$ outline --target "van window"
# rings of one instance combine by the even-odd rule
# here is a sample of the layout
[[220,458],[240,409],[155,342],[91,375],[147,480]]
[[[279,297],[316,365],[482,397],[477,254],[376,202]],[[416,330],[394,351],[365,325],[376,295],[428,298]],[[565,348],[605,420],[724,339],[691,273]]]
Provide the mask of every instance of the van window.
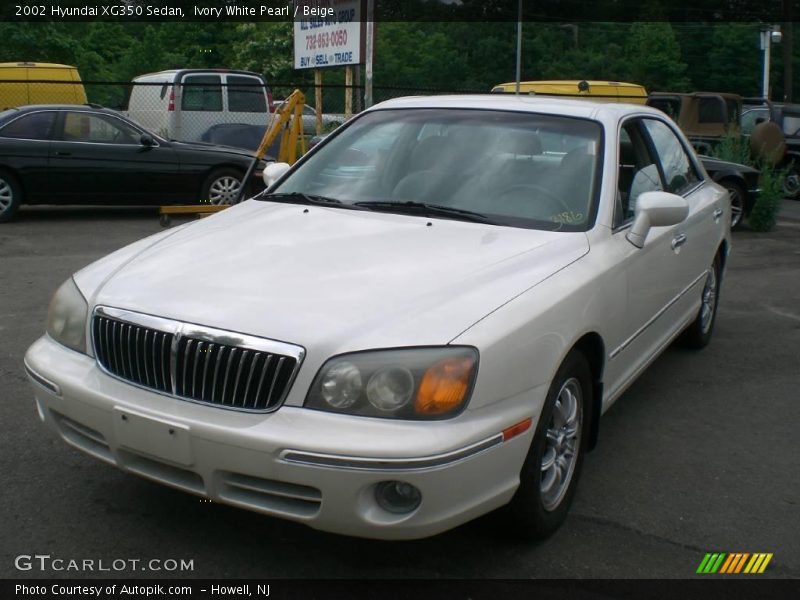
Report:
[[0,136],[21,139],[48,140],[51,136],[56,113],[54,112],[38,112],[20,117],[7,125],[0,130]]
[[267,113],[266,101],[263,84],[257,79],[252,77],[227,75],[228,103],[228,108],[230,112],[244,112]]
[[182,100],[181,109],[185,111],[222,111],[221,77],[218,75],[194,75],[183,78]]

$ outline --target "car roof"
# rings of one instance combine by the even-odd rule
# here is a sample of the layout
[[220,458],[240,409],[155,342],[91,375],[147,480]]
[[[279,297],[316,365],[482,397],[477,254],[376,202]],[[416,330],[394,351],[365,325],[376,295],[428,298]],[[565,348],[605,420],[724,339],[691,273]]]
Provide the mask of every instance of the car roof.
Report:
[[487,93],[488,94],[425,96],[403,97],[389,100],[373,106],[370,110],[410,108],[453,108],[512,111],[538,113],[602,120],[607,119],[616,120],[629,114],[652,114],[660,117],[664,116],[663,112],[643,105],[596,101],[585,99],[569,99],[558,97]]
[[133,82],[149,79],[161,81],[173,81],[187,74],[200,74],[204,73],[217,74],[236,74],[254,76],[264,80],[262,75],[256,72],[243,70],[219,68],[195,68],[193,69],[173,69],[139,75],[133,78]]
[[119,115],[119,112],[112,109],[97,105],[83,104],[38,104],[34,105],[25,105],[13,108],[21,112],[30,112],[44,110],[77,110],[93,112],[97,112],[115,114]]

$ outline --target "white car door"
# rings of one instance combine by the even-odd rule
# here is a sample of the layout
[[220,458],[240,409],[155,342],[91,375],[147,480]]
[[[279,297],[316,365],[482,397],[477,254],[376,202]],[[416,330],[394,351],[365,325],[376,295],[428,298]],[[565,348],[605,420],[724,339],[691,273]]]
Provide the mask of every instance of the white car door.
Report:
[[612,239],[612,243],[627,285],[627,308],[623,326],[610,346],[606,374],[606,402],[613,400],[650,361],[675,331],[675,300],[686,286],[688,275],[680,240],[683,224],[671,227],[652,227],[642,248],[638,248],[626,239],[634,218],[637,197],[643,192],[666,190],[663,173],[657,153],[642,118],[632,118],[623,123],[620,133],[619,162],[617,189],[618,195]]
[[667,325],[674,331],[696,316],[700,304],[701,292],[717,249],[717,245],[730,218],[729,211],[725,209],[726,198],[725,193],[703,179],[702,171],[698,168],[690,152],[670,125],[658,119],[643,119],[644,126],[649,134],[660,164],[666,191],[682,195],[687,201],[690,210],[686,220],[677,226],[676,235],[672,242],[675,246],[673,250],[679,257],[680,275],[683,285],[677,293],[681,294],[674,303],[673,317]]

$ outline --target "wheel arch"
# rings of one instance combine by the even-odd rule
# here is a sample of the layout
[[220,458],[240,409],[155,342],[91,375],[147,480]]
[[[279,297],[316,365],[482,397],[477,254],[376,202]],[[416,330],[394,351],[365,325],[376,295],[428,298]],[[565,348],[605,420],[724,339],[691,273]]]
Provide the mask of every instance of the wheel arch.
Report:
[[603,374],[605,366],[605,344],[600,334],[593,332],[588,332],[578,339],[572,346],[567,354],[575,349],[585,357],[589,365],[592,381],[592,400],[588,449],[590,450],[596,446],[599,430],[599,423],[602,407],[603,385]]

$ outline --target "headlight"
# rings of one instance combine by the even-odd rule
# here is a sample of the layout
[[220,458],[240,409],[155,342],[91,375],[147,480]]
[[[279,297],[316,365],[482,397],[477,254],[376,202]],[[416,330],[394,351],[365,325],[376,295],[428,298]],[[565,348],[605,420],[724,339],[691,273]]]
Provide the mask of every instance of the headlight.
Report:
[[55,294],[49,306],[46,331],[53,339],[66,346],[81,353],[87,353],[85,336],[88,305],[72,278],[62,284]]
[[470,347],[437,347],[367,351],[338,356],[326,362],[315,377],[305,402],[306,408],[366,416],[403,419],[438,419],[451,417],[463,409],[469,399],[477,371],[478,351]]

